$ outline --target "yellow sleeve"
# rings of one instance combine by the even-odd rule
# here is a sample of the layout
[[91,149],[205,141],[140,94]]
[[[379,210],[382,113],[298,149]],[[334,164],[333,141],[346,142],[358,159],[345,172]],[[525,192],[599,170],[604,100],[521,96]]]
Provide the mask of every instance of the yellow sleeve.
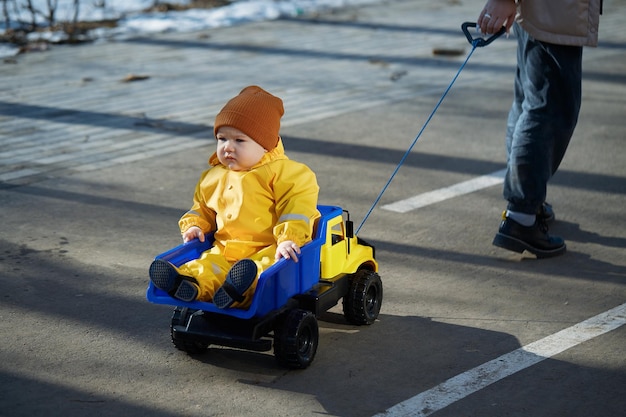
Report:
[[315,222],[320,216],[317,207],[319,188],[315,174],[306,165],[287,159],[274,184],[274,191],[276,199],[276,212],[278,221],[273,231],[277,244],[290,239],[300,246],[312,240],[313,229]]
[[202,174],[200,179],[196,185],[194,195],[192,208],[184,214],[178,222],[181,233],[183,233],[191,227],[194,226],[198,226],[205,233],[206,233],[216,230],[216,216],[215,212],[209,209],[207,205],[207,196],[211,196],[214,190],[210,189],[210,182],[205,180],[210,170],[207,170]]

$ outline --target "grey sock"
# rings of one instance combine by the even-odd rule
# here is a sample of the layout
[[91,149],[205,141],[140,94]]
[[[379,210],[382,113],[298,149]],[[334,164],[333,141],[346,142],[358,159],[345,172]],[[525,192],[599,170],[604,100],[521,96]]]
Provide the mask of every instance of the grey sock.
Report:
[[531,226],[535,223],[536,219],[536,215],[519,212],[515,212],[513,211],[507,210],[506,217],[510,218],[520,224],[527,227]]

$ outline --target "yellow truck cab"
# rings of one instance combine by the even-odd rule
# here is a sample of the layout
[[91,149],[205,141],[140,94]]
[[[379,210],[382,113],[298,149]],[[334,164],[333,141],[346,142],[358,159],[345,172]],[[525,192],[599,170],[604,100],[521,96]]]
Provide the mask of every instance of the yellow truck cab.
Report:
[[[320,261],[320,266],[321,272],[319,277],[323,280],[331,280],[343,274],[349,274],[354,273],[361,269],[366,269],[374,272],[378,272],[378,265],[374,257],[374,248],[355,236],[353,232],[353,226],[348,214],[345,210],[341,215],[336,216],[327,221],[325,243],[321,246]],[[345,222],[343,216],[344,212],[348,217]]]

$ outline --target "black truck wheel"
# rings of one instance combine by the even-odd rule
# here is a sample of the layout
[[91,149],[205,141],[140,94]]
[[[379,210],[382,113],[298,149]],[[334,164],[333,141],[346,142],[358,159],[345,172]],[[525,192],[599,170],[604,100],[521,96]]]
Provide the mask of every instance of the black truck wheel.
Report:
[[308,367],[314,359],[316,353],[319,340],[319,330],[317,320],[314,314],[310,311],[299,309],[294,309],[289,311],[277,320],[274,331],[274,354],[277,361],[281,366],[296,369],[303,369]]
[[377,273],[369,270],[359,270],[351,277],[350,290],[343,298],[343,308],[344,316],[350,323],[358,325],[368,325],[373,323],[378,317],[382,303],[383,295],[383,290],[381,278]]
[[177,349],[184,351],[190,354],[197,354],[204,353],[208,348],[208,344],[203,342],[197,341],[183,340],[177,337],[174,331],[174,326],[186,326],[190,317],[196,310],[185,307],[175,307],[171,320],[170,333],[172,342]]

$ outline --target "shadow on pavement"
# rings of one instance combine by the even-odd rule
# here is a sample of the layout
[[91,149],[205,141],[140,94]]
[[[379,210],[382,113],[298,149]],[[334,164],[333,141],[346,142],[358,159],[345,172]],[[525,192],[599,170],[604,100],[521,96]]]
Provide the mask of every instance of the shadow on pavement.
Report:
[[[575,363],[575,359],[547,359],[537,365],[528,368],[498,382],[498,387],[488,387],[459,402],[452,404],[435,415],[438,417],[456,417],[460,416],[471,417],[494,416],[524,417],[585,416],[621,416],[626,414],[626,397],[623,390],[626,385],[626,364],[623,356],[613,355],[612,360],[613,365],[610,369]],[[531,385],[524,381],[532,381]]]
[[0,388],[2,392],[0,399],[0,405],[1,415],[9,417],[25,417],[82,416],[117,417],[125,416],[142,417],[180,417],[180,412],[169,412],[146,406],[131,403],[94,392],[88,393],[60,384],[51,383],[24,376],[17,376],[0,372]]
[[[380,315],[379,321],[370,326],[353,326],[346,324],[340,314],[330,312],[320,317],[321,338],[317,356],[311,367],[303,371],[288,372],[270,383],[242,380],[242,383],[259,385],[274,389],[302,393],[315,397],[329,414],[347,417],[373,415],[436,385],[449,378],[520,347],[516,337],[503,333],[433,321],[427,318]],[[329,383],[313,384],[309,381],[329,381]],[[336,381],[340,381],[341,389],[337,389]]]
[[[404,244],[395,242],[386,242],[368,239],[377,249],[378,253],[386,252],[390,257],[400,254],[410,255],[428,260],[444,260],[448,262],[453,262],[469,266],[473,265],[478,266],[486,265],[506,271],[514,265],[516,274],[529,272],[538,277],[542,275],[553,275],[573,279],[619,283],[626,283],[626,267],[591,258],[588,254],[568,250],[565,255],[556,258],[544,259],[536,262],[532,259],[522,259],[522,263],[518,257],[509,261],[491,256],[483,256],[471,253],[463,253]],[[596,243],[611,246],[622,247],[625,243],[623,238],[602,238],[597,235]],[[564,234],[567,240],[580,241],[586,242],[588,232],[578,234],[573,230]],[[428,262],[420,263],[422,270],[428,270]]]

